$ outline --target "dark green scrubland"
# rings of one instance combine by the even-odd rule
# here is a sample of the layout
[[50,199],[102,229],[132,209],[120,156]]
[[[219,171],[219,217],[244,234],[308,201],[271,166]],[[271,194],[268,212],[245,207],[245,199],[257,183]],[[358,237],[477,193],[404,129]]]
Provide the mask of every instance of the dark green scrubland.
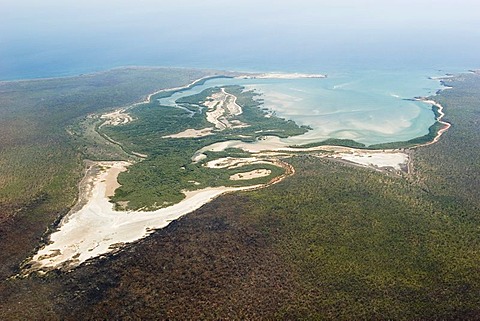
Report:
[[[51,79],[8,82],[0,82],[0,263],[0,279],[13,274],[17,266],[39,243],[40,238],[47,228],[59,217],[65,214],[74,203],[78,192],[77,184],[83,175],[84,165],[82,161],[87,158],[94,159],[123,159],[128,156],[117,147],[96,136],[92,126],[85,126],[86,122],[93,122],[87,115],[134,103],[144,99],[149,93],[162,89],[183,86],[203,76],[216,75],[213,71],[155,68],[123,68],[104,72],[74,77]],[[83,126],[80,136],[77,131]]]
[[[454,89],[441,92],[435,99],[445,107],[446,119],[452,126],[437,143],[413,150],[414,173],[404,178],[306,155],[287,160],[296,168],[296,174],[266,189],[223,196],[141,241],[128,245],[119,254],[81,266],[70,273],[53,272],[46,277],[6,280],[0,282],[0,319],[101,320],[107,319],[232,320],[258,319],[303,320],[480,320],[480,130],[480,75],[466,74],[445,82]],[[18,261],[18,256],[5,256],[16,239],[16,248],[27,254],[34,242],[24,243],[20,234],[9,233],[0,235],[4,274]],[[35,219],[37,203],[33,202],[25,211],[23,222],[39,224]],[[26,227],[17,221],[7,226],[25,231]],[[125,138],[126,147],[141,152],[133,142]],[[42,218],[43,226],[49,218]]]

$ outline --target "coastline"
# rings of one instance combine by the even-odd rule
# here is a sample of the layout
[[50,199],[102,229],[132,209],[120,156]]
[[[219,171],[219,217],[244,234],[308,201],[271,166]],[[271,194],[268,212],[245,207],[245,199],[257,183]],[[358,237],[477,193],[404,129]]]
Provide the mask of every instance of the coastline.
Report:
[[[212,187],[191,191],[183,191],[186,197],[181,202],[152,212],[136,211],[123,212],[114,210],[109,198],[119,186],[117,179],[119,173],[126,170],[132,163],[119,161],[113,162],[92,162],[87,169],[87,173],[80,184],[89,184],[81,187],[78,201],[49,236],[49,242],[36,253],[25,266],[22,275],[27,275],[33,272],[45,273],[54,269],[70,270],[90,259],[120,250],[123,244],[137,241],[149,235],[156,229],[164,228],[172,221],[192,212],[221,195],[229,192],[253,190],[266,187],[279,182],[296,172],[291,165],[280,160],[280,158],[299,152],[317,152],[319,157],[327,157],[353,163],[361,166],[379,169],[386,167],[398,170],[405,168],[411,173],[411,159],[409,153],[395,149],[362,149],[332,145],[324,145],[307,148],[292,148],[275,141],[280,138],[273,136],[264,136],[264,139],[251,143],[239,141],[230,141],[221,143],[220,150],[229,147],[240,147],[254,154],[276,156],[276,164],[285,170],[283,175],[276,177],[266,184],[241,187]],[[162,92],[176,92],[188,89],[208,80],[227,76],[216,75],[203,77],[183,86],[155,91],[141,101],[124,108],[122,112],[139,105],[150,102],[153,96]],[[438,141],[443,134],[451,125],[441,120],[445,116],[442,106],[433,100],[425,98],[417,98],[417,100],[427,103],[438,109],[437,121],[444,125],[431,142],[411,147],[416,148],[429,145]],[[206,146],[196,153],[207,150],[210,146]],[[97,232],[100,225],[104,234]],[[241,145],[230,145],[237,142]],[[102,171],[99,166],[106,167]],[[372,163],[374,159],[378,164]]]
[[67,79],[92,76],[106,74],[110,72],[125,70],[150,70],[167,69],[176,70],[174,69],[182,70],[189,69],[206,70],[210,69],[190,68],[177,67],[159,66],[117,66],[119,67],[108,68],[100,70],[94,71],[87,71],[83,73],[45,77],[32,78],[28,78],[5,80],[0,80],[0,85],[4,83],[13,83],[42,81],[46,81],[63,79]]
[[436,135],[433,139],[432,141],[422,144],[417,145],[410,148],[416,148],[430,145],[435,143],[439,141],[440,137],[451,127],[451,124],[447,122],[442,120],[444,118],[445,114],[443,111],[444,107],[439,103],[433,100],[434,99],[423,98],[419,98],[416,100],[421,101],[432,105],[432,109],[436,107],[436,111],[439,115],[435,118],[437,122],[443,125],[443,127],[437,131]]
[[288,73],[274,72],[270,72],[268,73],[249,73],[242,75],[236,77],[236,78],[251,79],[295,79],[316,78],[327,78],[327,75],[323,74],[319,74],[297,73]]

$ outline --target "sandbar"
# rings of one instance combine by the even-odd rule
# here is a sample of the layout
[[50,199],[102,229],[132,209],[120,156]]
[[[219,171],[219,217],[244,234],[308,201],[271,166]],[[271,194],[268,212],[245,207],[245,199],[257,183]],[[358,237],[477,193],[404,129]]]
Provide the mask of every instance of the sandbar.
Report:
[[322,74],[318,74],[298,73],[264,73],[260,74],[249,74],[236,77],[236,78],[253,79],[295,79],[316,78],[326,78],[327,76]]

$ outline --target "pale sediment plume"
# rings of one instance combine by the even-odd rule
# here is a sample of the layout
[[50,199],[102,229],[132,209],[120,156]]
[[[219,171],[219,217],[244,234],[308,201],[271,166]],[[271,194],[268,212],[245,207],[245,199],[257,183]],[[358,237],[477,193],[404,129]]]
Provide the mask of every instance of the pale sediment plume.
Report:
[[320,74],[295,73],[264,73],[262,74],[250,74],[239,76],[236,78],[253,79],[294,79],[315,78],[326,78],[326,75]]

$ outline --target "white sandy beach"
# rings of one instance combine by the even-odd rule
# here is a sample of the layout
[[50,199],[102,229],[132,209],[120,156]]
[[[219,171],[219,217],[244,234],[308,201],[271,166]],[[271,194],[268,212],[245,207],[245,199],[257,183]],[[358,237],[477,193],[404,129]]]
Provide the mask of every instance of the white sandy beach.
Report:
[[49,244],[37,252],[30,261],[32,271],[46,271],[57,268],[63,268],[70,269],[84,262],[89,259],[103,255],[113,251],[123,244],[138,240],[150,234],[153,230],[165,227],[172,221],[199,208],[221,194],[228,192],[252,189],[260,187],[259,185],[244,187],[224,187],[208,188],[184,193],[186,198],[177,204],[151,212],[127,212],[115,211],[112,204],[106,195],[111,193],[112,186],[116,185],[116,176],[119,172],[124,171],[129,164],[125,162],[99,162],[104,169],[93,178],[91,196],[87,204],[78,211],[69,213],[62,221],[57,231],[51,234]]

